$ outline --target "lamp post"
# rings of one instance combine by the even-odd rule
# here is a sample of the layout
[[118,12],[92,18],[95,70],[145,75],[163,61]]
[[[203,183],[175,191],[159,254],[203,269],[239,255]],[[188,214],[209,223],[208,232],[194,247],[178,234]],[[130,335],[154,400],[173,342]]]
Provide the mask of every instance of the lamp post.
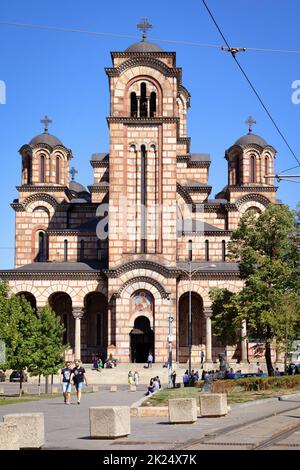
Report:
[[180,268],[182,272],[183,273],[187,275],[189,279],[189,304],[188,327],[188,366],[189,374],[191,374],[192,367],[191,364],[192,341],[192,279],[195,274],[203,270],[204,269],[211,269],[216,267],[216,265],[215,264],[207,265],[202,266],[196,269],[192,270],[192,262],[190,258],[188,262],[189,266],[189,270],[188,271],[182,268]]
[[168,388],[173,388],[172,375],[172,323],[174,319],[174,318],[170,313],[168,317],[169,325],[169,334],[168,338],[169,348],[168,369]]

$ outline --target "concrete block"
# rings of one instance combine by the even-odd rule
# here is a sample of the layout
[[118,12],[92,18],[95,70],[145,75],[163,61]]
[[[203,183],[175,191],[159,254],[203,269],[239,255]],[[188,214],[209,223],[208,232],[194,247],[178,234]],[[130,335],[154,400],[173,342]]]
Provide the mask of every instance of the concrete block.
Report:
[[200,412],[201,416],[209,417],[213,417],[224,416],[228,413],[227,399],[227,395],[225,394],[200,393]]
[[168,399],[169,419],[169,423],[193,423],[197,421],[197,404],[195,398],[185,398],[181,399]]
[[92,388],[92,392],[94,392],[94,393],[99,391],[99,389],[100,389],[98,385],[93,385]]
[[16,425],[9,425],[4,423],[0,423],[0,450],[18,450],[20,449],[19,444],[19,435],[18,430]]
[[118,389],[116,385],[112,385],[110,388],[110,391],[113,392],[117,392]]
[[109,407],[102,406],[98,407],[92,407],[89,409],[90,429],[90,434],[91,438],[100,439],[113,439],[129,435],[131,431],[130,424],[130,407],[124,406]]
[[132,383],[129,387],[129,391],[134,392],[138,391],[137,390],[137,389],[136,385],[132,385]]
[[41,448],[45,442],[44,419],[44,413],[25,413],[23,414],[12,414],[3,416],[3,420],[5,424],[18,426],[17,427],[19,435],[19,448],[30,449]]
[[52,392],[50,393],[55,394],[62,392],[62,390],[61,386],[57,385],[52,385]]
[[3,395],[4,395],[4,387],[0,387],[0,396]]

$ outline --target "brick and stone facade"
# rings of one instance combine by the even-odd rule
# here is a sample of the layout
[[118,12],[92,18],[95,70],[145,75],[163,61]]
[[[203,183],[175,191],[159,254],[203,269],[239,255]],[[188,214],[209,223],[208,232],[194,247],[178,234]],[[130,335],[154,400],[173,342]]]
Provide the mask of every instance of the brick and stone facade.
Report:
[[[156,362],[165,362],[168,357],[169,316],[173,315],[173,358],[184,363],[188,359],[189,292],[192,291],[192,359],[199,363],[200,351],[205,349],[207,362],[215,360],[225,347],[215,339],[211,326],[211,302],[208,291],[213,287],[226,287],[236,292],[242,287],[237,265],[227,261],[226,247],[241,215],[248,210],[263,211],[270,202],[276,202],[276,189],[270,176],[274,173],[275,150],[260,137],[249,132],[226,151],[225,157],[228,162],[228,184],[212,199],[210,195],[212,190],[209,180],[210,155],[191,152],[191,141],[187,134],[187,114],[190,104],[190,95],[182,83],[182,70],[177,66],[175,52],[165,52],[155,45],[144,40],[122,52],[112,52],[112,67],[106,69],[110,93],[110,114],[107,119],[110,136],[110,152],[93,154],[90,160],[95,179],[87,189],[73,179],[69,182],[69,168],[72,152],[46,130],[20,149],[22,160],[22,184],[17,188],[19,195],[12,205],[16,213],[15,269],[1,272],[1,277],[8,281],[12,293],[25,295],[38,309],[49,303],[62,320],[66,328],[65,339],[77,356],[89,361],[92,353],[101,351],[105,356],[111,354],[123,362],[144,362],[151,349]],[[230,359],[247,361],[247,344],[245,340],[240,344],[228,348]]]

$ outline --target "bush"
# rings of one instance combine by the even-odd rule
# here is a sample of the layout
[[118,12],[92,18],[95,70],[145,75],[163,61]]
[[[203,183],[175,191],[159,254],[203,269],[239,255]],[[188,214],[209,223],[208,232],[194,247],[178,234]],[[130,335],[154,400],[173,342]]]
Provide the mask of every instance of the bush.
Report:
[[242,391],[260,391],[265,390],[288,389],[292,389],[300,386],[300,375],[295,376],[290,376],[274,377],[262,378],[258,377],[241,379],[236,379],[218,380],[213,382],[213,393],[229,393],[238,388]]

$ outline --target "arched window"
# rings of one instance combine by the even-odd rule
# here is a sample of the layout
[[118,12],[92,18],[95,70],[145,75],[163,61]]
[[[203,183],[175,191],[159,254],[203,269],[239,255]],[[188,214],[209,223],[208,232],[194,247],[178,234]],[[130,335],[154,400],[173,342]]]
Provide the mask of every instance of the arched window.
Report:
[[156,94],[155,92],[151,92],[150,99],[150,117],[155,117],[156,115]]
[[[265,176],[269,175],[268,174],[268,159],[269,158],[265,157]],[[266,180],[263,182],[268,183],[268,179],[264,179]]]
[[239,156],[236,157],[235,166],[235,184],[238,185],[240,184],[240,161]]
[[41,155],[40,160],[40,181],[41,183],[45,183],[45,156],[43,155]]
[[131,117],[137,117],[137,100],[136,93],[134,92],[132,92],[130,96],[131,104],[131,109],[130,113]]
[[224,240],[222,240],[222,261],[225,262],[226,260],[226,241]]
[[146,92],[146,83],[142,82],[141,84],[141,88],[140,107],[140,117],[148,117],[148,106]]
[[146,253],[146,237],[147,229],[146,219],[147,217],[146,212],[146,208],[147,200],[146,202],[147,184],[147,175],[146,171],[147,165],[147,157],[146,146],[142,144],[141,149],[141,253]]
[[101,253],[101,244],[100,240],[97,241],[96,254],[96,258],[99,262],[102,258]]
[[188,261],[192,261],[192,240],[189,240],[188,243]]
[[80,250],[79,257],[80,261],[83,261],[85,258],[85,244],[84,240],[81,240],[80,243]]
[[68,240],[64,240],[64,262],[67,262],[68,260]]
[[255,171],[255,157],[252,155],[250,158],[250,183],[255,183],[256,176]]
[[31,163],[31,159],[29,155],[26,158],[27,177],[27,184],[30,185],[32,181],[31,182],[32,178]]
[[46,236],[45,232],[39,232],[38,235],[38,250],[37,261],[40,262],[45,262],[47,259],[47,243]]
[[205,240],[205,261],[209,261],[209,240]]
[[56,161],[56,184],[59,184],[60,182],[60,160],[57,156]]

